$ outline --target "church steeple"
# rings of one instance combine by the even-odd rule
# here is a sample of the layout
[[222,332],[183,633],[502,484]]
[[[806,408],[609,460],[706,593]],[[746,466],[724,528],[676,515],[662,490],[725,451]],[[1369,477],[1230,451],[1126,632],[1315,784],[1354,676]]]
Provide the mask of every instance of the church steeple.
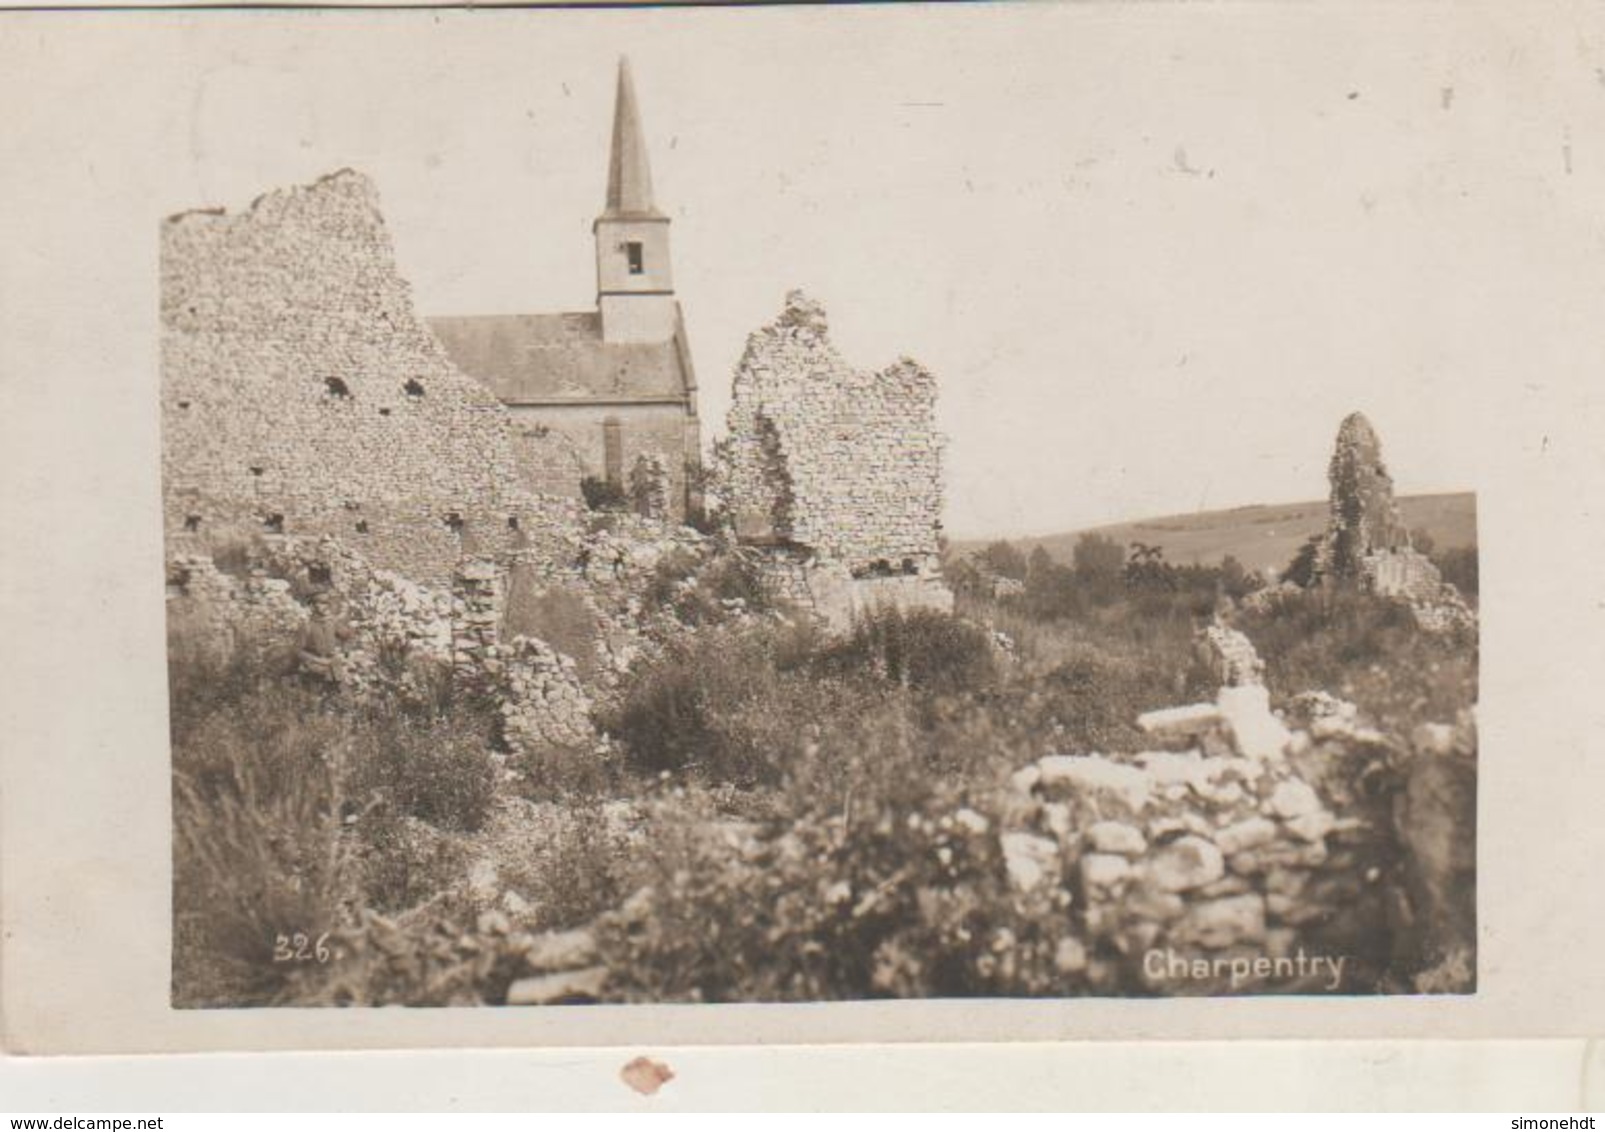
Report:
[[620,58],[605,207],[593,226],[596,239],[598,298],[604,340],[618,342],[666,341],[674,335],[678,310],[674,294],[669,253],[669,218],[655,208],[644,134],[628,59]]
[[653,205],[651,175],[630,66],[627,58],[621,58],[618,69],[616,98],[605,215],[609,217],[659,216]]

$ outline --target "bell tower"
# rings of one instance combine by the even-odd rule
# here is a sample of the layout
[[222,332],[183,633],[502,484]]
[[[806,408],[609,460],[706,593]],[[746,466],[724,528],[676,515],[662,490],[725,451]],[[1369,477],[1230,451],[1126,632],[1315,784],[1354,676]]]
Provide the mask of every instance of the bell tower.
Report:
[[646,148],[628,59],[620,58],[605,210],[592,225],[596,243],[598,300],[604,342],[662,342],[674,337],[678,312],[673,286],[669,246],[669,218],[655,208]]

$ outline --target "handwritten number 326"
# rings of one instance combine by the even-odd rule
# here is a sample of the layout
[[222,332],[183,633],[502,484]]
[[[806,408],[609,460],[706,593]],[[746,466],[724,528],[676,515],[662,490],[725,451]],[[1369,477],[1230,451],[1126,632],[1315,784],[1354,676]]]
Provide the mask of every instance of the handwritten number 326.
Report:
[[279,932],[276,936],[273,951],[273,963],[314,962],[321,964],[329,962],[332,956],[327,943],[330,932],[321,933],[314,942],[307,933],[297,932],[287,935]]

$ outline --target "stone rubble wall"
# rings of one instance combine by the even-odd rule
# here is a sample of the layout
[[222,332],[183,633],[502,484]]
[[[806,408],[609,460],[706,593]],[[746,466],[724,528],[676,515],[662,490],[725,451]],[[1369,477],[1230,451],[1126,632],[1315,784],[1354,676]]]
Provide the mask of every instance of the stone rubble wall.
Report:
[[[496,558],[469,556],[457,559],[447,585],[417,582],[371,562],[334,536],[258,535],[221,567],[210,553],[176,550],[168,561],[168,617],[191,653],[217,661],[248,648],[293,664],[299,653],[323,651],[315,667],[345,694],[360,697],[383,691],[425,696],[434,672],[460,692],[487,698],[502,718],[504,742],[514,751],[589,748],[599,741],[591,722],[592,708],[652,644],[642,598],[661,559],[678,551],[701,559],[709,550],[696,531],[632,515],[609,515],[592,530],[574,530],[570,542],[522,547]],[[321,637],[311,630],[321,601],[329,631]]]
[[[514,435],[509,414],[487,389],[451,366],[443,349],[413,310],[410,288],[398,271],[372,183],[346,169],[306,186],[268,193],[239,215],[204,210],[179,214],[162,223],[160,256],[164,509],[170,546],[179,553],[203,553],[229,527],[304,535],[331,534],[359,547],[373,564],[436,585],[447,585],[459,557],[571,531],[579,519],[577,505],[532,494],[520,485],[542,459],[533,439]],[[563,452],[547,453],[554,467],[566,462]]]
[[[1469,879],[1474,818],[1475,730],[1471,720],[1437,726],[1402,756],[1383,736],[1360,725],[1353,705],[1316,692],[1296,703],[1297,731],[1271,712],[1260,685],[1223,687],[1218,701],[1148,713],[1139,720],[1153,748],[1132,754],[1049,755],[1015,773],[1015,822],[1000,835],[1013,882],[1024,891],[1057,884],[1069,890],[1083,933],[1062,950],[1060,969],[1084,975],[1092,988],[1138,987],[1165,994],[1352,992],[1373,987],[1401,960],[1418,974],[1412,985],[1381,988],[1404,991],[1466,991],[1474,987],[1474,895]],[[1358,785],[1381,766],[1407,780],[1400,803],[1421,799],[1413,815],[1370,797]],[[1434,842],[1401,858],[1399,846],[1425,837]]]
[[880,372],[853,371],[830,343],[824,310],[799,292],[792,292],[779,319],[751,336],[734,378],[722,487],[743,538],[800,545],[859,574],[878,568],[913,574],[937,558],[941,504],[941,442],[934,425],[936,381],[927,370],[907,358]]
[[1264,684],[1264,663],[1246,635],[1217,618],[1201,632],[1201,647],[1207,664],[1221,687]]

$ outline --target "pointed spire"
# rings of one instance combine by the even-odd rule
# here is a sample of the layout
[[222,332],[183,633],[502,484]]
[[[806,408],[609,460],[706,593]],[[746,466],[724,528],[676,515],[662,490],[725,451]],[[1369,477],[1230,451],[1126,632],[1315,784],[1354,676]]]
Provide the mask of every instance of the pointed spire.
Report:
[[654,207],[650,171],[629,62],[626,57],[620,57],[605,216],[660,216]]

